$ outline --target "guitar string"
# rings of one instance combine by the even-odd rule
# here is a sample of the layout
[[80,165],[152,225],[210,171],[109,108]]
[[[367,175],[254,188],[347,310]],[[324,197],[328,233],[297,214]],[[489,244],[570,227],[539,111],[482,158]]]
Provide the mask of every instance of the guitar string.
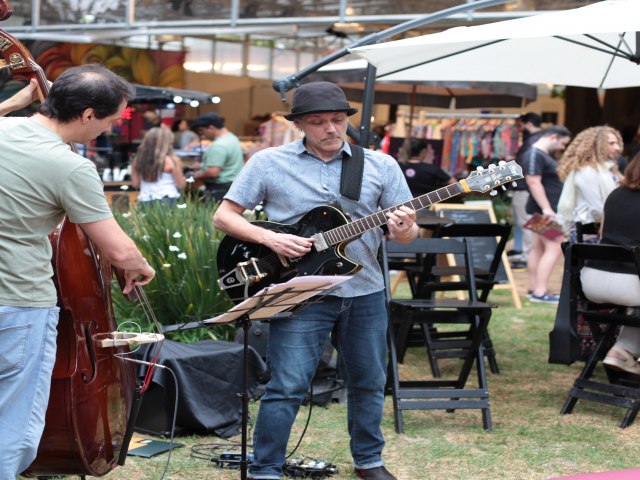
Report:
[[[150,355],[151,361],[145,361],[136,359],[131,357],[141,346],[128,352],[117,353],[113,355],[123,361],[128,362],[146,365],[147,367],[144,379],[138,390],[138,395],[142,396],[150,386],[156,367],[165,369],[173,376],[176,392],[175,407],[173,425],[169,439],[169,453],[161,475],[160,480],[164,478],[168,470],[171,460],[173,448],[175,421],[177,413],[178,383],[174,372],[165,366],[158,363],[159,355],[161,349],[164,342],[164,337],[156,342],[150,349]],[[144,289],[140,286],[134,286],[133,290],[142,309],[144,316],[148,323],[154,326],[161,335],[162,329]],[[138,324],[139,330],[141,329]]]

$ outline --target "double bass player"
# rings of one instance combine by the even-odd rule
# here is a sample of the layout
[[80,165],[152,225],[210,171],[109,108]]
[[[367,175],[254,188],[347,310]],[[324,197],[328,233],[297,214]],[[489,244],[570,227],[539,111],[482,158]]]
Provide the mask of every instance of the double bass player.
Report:
[[47,237],[56,227],[65,215],[89,237],[109,263],[123,271],[126,284],[124,294],[129,293],[135,285],[145,285],[153,279],[155,272],[132,241],[115,221],[103,192],[103,186],[93,163],[72,151],[67,144],[74,143],[83,144],[110,130],[113,122],[119,119],[135,90],[128,82],[101,66],[90,64],[68,69],[52,84],[49,94],[37,114],[31,117],[0,118],[0,271],[0,433],[0,479],[13,479],[34,461],[43,430],[53,367],[56,357],[56,328],[59,312],[51,262],[52,247]]

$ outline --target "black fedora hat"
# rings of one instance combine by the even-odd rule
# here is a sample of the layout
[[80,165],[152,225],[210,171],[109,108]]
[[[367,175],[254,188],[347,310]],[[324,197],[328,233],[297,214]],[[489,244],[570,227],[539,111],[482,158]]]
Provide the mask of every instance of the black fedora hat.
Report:
[[350,106],[342,89],[336,85],[330,82],[318,81],[304,84],[297,88],[293,95],[291,113],[284,116],[288,120],[293,120],[298,117],[309,113],[320,112],[344,112],[349,116],[355,114],[358,110]]

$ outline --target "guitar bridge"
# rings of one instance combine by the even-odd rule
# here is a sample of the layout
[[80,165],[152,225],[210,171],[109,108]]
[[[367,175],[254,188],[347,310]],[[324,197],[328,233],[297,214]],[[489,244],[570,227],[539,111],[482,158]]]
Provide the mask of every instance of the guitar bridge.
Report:
[[260,272],[257,262],[258,262],[258,258],[252,258],[248,261],[238,263],[236,267],[228,273],[218,279],[218,283],[221,288],[225,290],[231,288],[246,285],[252,285],[258,282],[267,276],[268,273]]

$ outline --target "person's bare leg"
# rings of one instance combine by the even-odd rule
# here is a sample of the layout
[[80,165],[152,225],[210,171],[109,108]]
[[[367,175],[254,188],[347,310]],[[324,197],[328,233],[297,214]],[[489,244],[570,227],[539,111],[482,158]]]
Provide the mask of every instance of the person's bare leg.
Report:
[[533,294],[537,296],[543,296],[548,290],[548,282],[554,267],[562,254],[561,243],[563,239],[553,240],[548,239],[545,237],[537,234],[535,235],[542,244],[543,252],[538,261],[536,268],[535,282],[533,286]]
[[529,290],[534,292],[536,286],[538,266],[543,252],[543,245],[541,240],[541,236],[535,233],[532,233],[531,237],[531,248],[527,260],[527,268],[529,276]]

